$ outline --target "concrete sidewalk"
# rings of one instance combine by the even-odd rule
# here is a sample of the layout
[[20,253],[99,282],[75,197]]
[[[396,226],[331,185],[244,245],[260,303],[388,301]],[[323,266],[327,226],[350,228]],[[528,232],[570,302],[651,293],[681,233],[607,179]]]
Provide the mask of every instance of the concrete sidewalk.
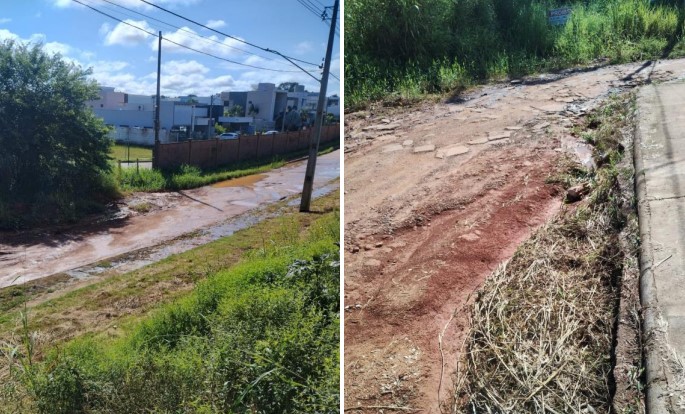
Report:
[[638,123],[635,142],[636,179],[641,240],[641,297],[644,321],[644,344],[647,380],[647,410],[648,414],[665,413],[685,413],[685,82],[644,86],[638,96]]

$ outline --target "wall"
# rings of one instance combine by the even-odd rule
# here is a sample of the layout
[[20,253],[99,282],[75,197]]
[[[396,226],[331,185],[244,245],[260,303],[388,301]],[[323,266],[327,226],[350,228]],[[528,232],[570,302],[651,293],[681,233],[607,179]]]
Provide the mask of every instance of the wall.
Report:
[[93,111],[96,116],[102,118],[106,124],[115,126],[126,125],[132,127],[136,126],[152,128],[154,125],[154,111],[137,111],[110,109],[102,109],[94,108]]
[[[283,155],[308,148],[312,130],[271,135],[261,135],[243,136],[236,140],[213,140],[185,141],[177,143],[163,143],[155,149],[155,167],[162,169],[170,169],[178,167],[183,164],[195,165],[201,168],[212,168],[233,163],[271,157],[275,155]],[[340,128],[337,124],[322,127],[321,143],[340,140]]]
[[[109,137],[119,143],[128,143],[137,145],[154,146],[154,128],[138,128],[116,127],[110,132]],[[160,129],[160,141],[166,144],[169,140],[169,135],[167,129]]]

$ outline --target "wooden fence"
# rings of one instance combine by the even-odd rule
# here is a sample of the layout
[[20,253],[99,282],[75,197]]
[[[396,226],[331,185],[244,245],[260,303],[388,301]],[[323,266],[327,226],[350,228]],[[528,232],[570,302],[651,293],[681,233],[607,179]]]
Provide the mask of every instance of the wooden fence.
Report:
[[[153,150],[154,166],[160,169],[171,169],[186,164],[206,168],[212,168],[223,165],[246,161],[268,158],[278,155],[284,155],[308,148],[313,130],[308,130],[270,135],[262,135],[242,136],[238,139],[232,140],[222,140],[218,139],[206,140],[191,140],[175,143],[157,144]],[[330,125],[322,128],[320,143],[341,139],[339,125]]]

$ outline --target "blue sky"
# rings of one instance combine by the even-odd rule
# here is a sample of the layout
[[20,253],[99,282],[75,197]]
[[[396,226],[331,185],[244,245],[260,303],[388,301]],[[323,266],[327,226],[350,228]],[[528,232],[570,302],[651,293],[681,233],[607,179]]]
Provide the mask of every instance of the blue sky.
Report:
[[[11,39],[23,42],[42,43],[49,53],[60,53],[65,59],[93,70],[92,78],[104,86],[112,86],[123,92],[138,94],[154,94],[156,86],[157,38],[99,14],[70,0],[0,0],[0,40]],[[161,29],[164,37],[187,46],[233,61],[263,68],[290,71],[278,72],[241,66],[187,50],[166,42],[162,44],[162,94],[172,96],[194,93],[202,96],[225,91],[249,90],[259,82],[277,83],[292,81],[302,83],[311,91],[319,91],[319,83],[281,58],[202,28],[137,0],[107,0],[132,10],[128,11],[102,0],[79,0],[105,12],[155,34]],[[227,34],[308,62],[320,64],[325,55],[329,26],[297,0],[148,0],[153,3]],[[340,78],[340,38],[335,36],[331,73]],[[333,5],[333,0],[300,0],[314,9]],[[340,94],[339,80],[330,78],[327,95]],[[315,77],[320,78],[321,72],[316,67],[305,65]],[[176,29],[154,20],[149,17],[180,27]],[[139,16],[134,12],[142,13],[150,17]],[[200,37],[210,37],[213,42]]]

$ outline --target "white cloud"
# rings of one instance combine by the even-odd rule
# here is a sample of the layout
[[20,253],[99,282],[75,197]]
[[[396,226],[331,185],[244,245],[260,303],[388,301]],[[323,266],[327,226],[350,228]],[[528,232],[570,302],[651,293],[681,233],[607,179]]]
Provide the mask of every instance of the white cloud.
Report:
[[[178,45],[179,44],[197,50],[217,56],[226,57],[238,55],[244,53],[235,48],[243,44],[239,41],[231,38],[223,38],[223,40],[217,36],[213,35],[204,38],[193,36],[198,33],[187,27],[183,28],[171,33],[167,33],[163,34],[163,38],[172,42],[163,42],[162,47],[164,53],[197,53],[193,51]],[[150,43],[151,50],[157,51],[157,41],[155,40]]]
[[194,60],[189,61],[179,60],[172,60],[162,64],[162,71],[164,74],[181,75],[187,75],[204,74],[208,73],[210,69],[198,62]]
[[46,35],[39,33],[33,34],[26,39],[22,38],[18,35],[6,29],[0,29],[0,41],[5,40],[10,40],[23,43],[40,43],[44,41]]
[[16,41],[19,40],[19,36],[5,29],[0,29],[0,41],[8,40],[12,40]]
[[96,61],[89,64],[89,66],[93,68],[94,73],[108,73],[120,71],[130,66],[129,62],[119,61],[105,61],[99,60],[101,61]]
[[[164,95],[171,96],[185,95],[193,93],[203,96],[222,91],[242,91],[251,90],[253,86],[261,82],[279,83],[294,81],[305,85],[308,90],[315,91],[319,90],[319,84],[312,78],[280,59],[269,60],[253,55],[239,55],[231,58],[244,63],[262,67],[284,70],[295,70],[295,72],[273,72],[248,68],[225,62],[219,63],[215,60],[196,55],[191,59],[163,60],[161,90]],[[46,42],[46,35],[39,33],[31,34],[27,40],[6,29],[0,29],[0,39],[10,39],[24,43],[36,43],[41,42],[49,53],[60,53],[65,61],[71,62],[92,70],[90,77],[103,86],[111,86],[128,93],[151,95],[156,92],[156,72],[152,70],[146,74],[140,74],[134,66],[151,67],[145,58],[139,62],[120,60],[98,60],[95,53],[77,48],[60,42]],[[328,95],[339,92],[339,83],[331,77],[328,87]],[[339,77],[340,67],[340,56],[336,55],[330,70]],[[156,62],[156,55],[151,57],[150,61]],[[215,44],[216,49],[224,48]],[[317,70],[314,76],[320,76]]]
[[[153,2],[159,5],[165,7],[187,6],[201,2],[203,0],[159,0]],[[116,3],[125,7],[143,9],[151,9],[151,6],[138,0],[112,0]],[[71,0],[51,0],[53,6],[60,8],[75,7],[83,7]]]
[[210,28],[215,29],[221,28],[226,26],[226,22],[223,20],[210,20],[204,25]]
[[0,24],[3,24],[11,22],[13,20],[10,18],[0,18]]
[[101,36],[105,36],[110,32],[112,28],[110,23],[106,22],[100,26],[99,31],[98,31]]
[[72,47],[66,44],[58,42],[48,42],[43,45],[43,50],[50,54],[59,54],[63,56],[67,56],[70,52],[74,51]]
[[143,42],[152,36],[150,34],[129,25],[132,25],[142,29],[148,32],[154,32],[154,29],[144,20],[138,21],[127,19],[123,21],[129,24],[119,23],[110,31],[106,34],[104,42],[107,46],[115,45],[132,46],[137,45]]
[[299,43],[298,43],[295,48],[295,53],[299,55],[301,55],[305,54],[309,52],[313,49],[312,43],[308,41],[304,41]]

